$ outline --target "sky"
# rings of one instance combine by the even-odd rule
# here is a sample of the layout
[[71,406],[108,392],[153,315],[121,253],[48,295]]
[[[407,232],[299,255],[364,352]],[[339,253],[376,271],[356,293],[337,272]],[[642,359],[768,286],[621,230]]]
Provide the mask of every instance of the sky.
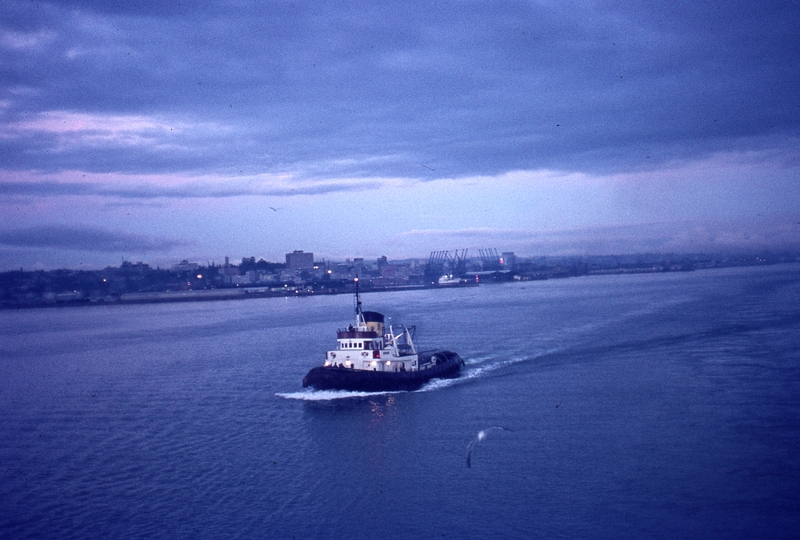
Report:
[[493,248],[523,256],[800,250],[800,1],[445,1],[270,1],[254,0],[176,1],[4,0],[0,10],[0,269],[100,268],[127,260],[167,267],[183,259],[203,263],[253,256],[280,263],[293,250],[313,251],[316,259],[429,257],[430,251]]

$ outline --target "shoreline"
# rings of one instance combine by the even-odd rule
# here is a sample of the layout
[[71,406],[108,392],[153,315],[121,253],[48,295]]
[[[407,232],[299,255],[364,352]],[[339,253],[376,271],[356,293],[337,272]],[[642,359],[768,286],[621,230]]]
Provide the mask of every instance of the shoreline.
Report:
[[[125,293],[118,296],[110,296],[99,298],[80,298],[64,300],[55,300],[47,302],[11,304],[0,305],[0,311],[28,309],[128,305],[192,302],[202,302],[232,300],[243,300],[263,298],[280,298],[339,295],[344,294],[351,294],[351,291],[338,290],[316,291],[294,289],[274,291],[267,287],[249,287],[247,288],[234,288],[199,290]],[[468,283],[461,285],[450,285],[438,287],[427,287],[423,285],[416,285],[381,287],[375,287],[362,292],[368,293],[375,292],[386,292],[461,287],[478,285]]]
[[[61,295],[54,295],[49,301],[6,303],[0,304],[0,311],[27,309],[126,305],[235,300],[320,296],[351,294],[346,288],[334,288],[318,290],[303,288],[298,286],[286,287],[273,286],[245,287],[170,291],[136,292],[124,293],[102,297],[81,297],[76,293],[65,293]],[[759,264],[748,264],[674,269],[646,267],[638,268],[596,269],[577,274],[557,273],[550,275],[526,275],[514,274],[512,279],[477,281],[466,281],[429,286],[417,284],[413,285],[373,286],[363,291],[364,293],[448,289],[524,281],[539,281],[589,276],[593,277],[617,275],[670,273],[758,266],[772,266],[784,264],[798,264],[787,260],[786,262],[766,262]]]

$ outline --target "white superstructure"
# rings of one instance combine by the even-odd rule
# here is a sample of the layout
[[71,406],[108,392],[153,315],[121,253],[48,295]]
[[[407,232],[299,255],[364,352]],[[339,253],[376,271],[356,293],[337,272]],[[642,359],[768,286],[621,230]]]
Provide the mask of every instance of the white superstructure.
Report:
[[362,311],[358,290],[358,282],[356,278],[356,310],[355,325],[351,325],[346,329],[337,331],[337,348],[326,353],[325,367],[342,367],[356,370],[397,372],[408,371],[415,371],[435,365],[436,360],[429,360],[420,366],[420,358],[414,344],[411,331],[404,324],[401,332],[395,334],[391,325],[386,329],[384,325],[384,316],[378,312]]

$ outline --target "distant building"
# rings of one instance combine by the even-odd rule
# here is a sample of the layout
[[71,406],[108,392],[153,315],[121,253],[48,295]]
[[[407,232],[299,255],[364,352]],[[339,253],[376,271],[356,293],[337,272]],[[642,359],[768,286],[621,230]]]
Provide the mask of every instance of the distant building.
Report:
[[224,276],[233,276],[238,275],[239,271],[239,268],[235,266],[229,266],[227,265],[223,268],[222,268],[220,273]]
[[387,264],[383,266],[379,266],[379,272],[381,277],[393,277],[397,276],[397,266]]
[[514,252],[502,252],[501,263],[505,269],[512,270],[515,268],[516,262],[516,256]]
[[301,250],[296,250],[291,253],[287,253],[285,256],[286,260],[286,270],[295,270],[312,269],[314,265],[313,253],[307,253]]
[[194,272],[199,268],[199,264],[195,263],[191,263],[186,260],[182,260],[180,263],[173,265],[172,270],[178,272]]

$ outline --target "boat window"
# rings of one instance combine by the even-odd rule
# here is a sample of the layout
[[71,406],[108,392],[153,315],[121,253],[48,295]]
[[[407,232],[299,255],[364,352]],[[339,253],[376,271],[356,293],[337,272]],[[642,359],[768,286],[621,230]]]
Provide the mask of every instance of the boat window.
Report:
[[371,350],[372,348],[372,342],[366,341],[365,340],[363,348],[366,350]]

